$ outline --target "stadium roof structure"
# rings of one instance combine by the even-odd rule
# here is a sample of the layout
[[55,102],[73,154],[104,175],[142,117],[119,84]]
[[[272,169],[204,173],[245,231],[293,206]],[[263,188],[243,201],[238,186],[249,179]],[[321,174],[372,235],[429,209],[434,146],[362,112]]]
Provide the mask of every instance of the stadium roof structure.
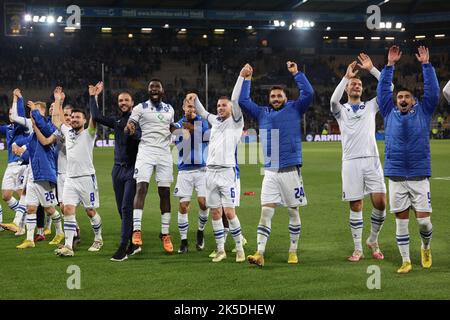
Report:
[[450,1],[440,0],[361,0],[268,0],[189,0],[98,0],[94,1],[88,0],[69,1],[65,0],[30,0],[25,3],[32,5],[42,5],[65,6],[76,4],[80,6],[93,6],[93,2],[96,7],[121,7],[125,8],[186,9],[219,10],[224,10],[277,11],[306,12],[343,13],[364,12],[369,5],[382,4],[383,12],[389,15],[397,14],[406,15],[417,13],[428,13],[450,11]]

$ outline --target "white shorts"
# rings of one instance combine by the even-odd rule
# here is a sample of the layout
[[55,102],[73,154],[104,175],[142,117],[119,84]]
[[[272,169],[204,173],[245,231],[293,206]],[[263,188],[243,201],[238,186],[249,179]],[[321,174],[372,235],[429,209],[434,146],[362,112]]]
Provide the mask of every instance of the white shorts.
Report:
[[24,188],[24,173],[27,166],[25,165],[21,165],[17,162],[8,163],[8,164],[4,174],[2,182],[2,190],[12,190],[16,191]]
[[32,181],[28,181],[26,188],[26,201],[27,205],[36,206],[42,205],[44,207],[53,207],[57,205],[58,201],[56,197],[56,194],[54,185],[47,181],[38,181],[36,182]]
[[86,209],[99,208],[99,196],[97,182],[95,174],[88,176],[84,176],[72,178],[66,177],[64,185],[62,202],[66,205],[72,205],[77,206],[81,202]]
[[205,167],[200,169],[190,170],[183,170],[178,172],[177,182],[174,191],[173,195],[180,198],[180,202],[190,202],[191,198],[194,188],[197,193],[197,197],[206,197],[206,171]]
[[342,200],[347,201],[363,200],[366,195],[374,193],[386,193],[386,189],[383,171],[381,163],[378,157],[368,157],[364,158],[359,158],[348,160],[344,160],[342,164]]
[[57,178],[57,191],[58,199],[61,203],[63,199],[63,197],[64,186],[66,178],[66,173],[58,173]]
[[170,152],[166,154],[157,155],[153,154],[148,154],[144,152],[139,151],[137,157],[135,165],[134,178],[136,181],[136,183],[145,182],[149,182],[154,170],[155,170],[155,179],[159,187],[169,187],[173,181],[173,166],[172,155]]
[[397,182],[389,179],[389,193],[390,213],[396,213],[401,212],[410,208],[411,207],[417,212],[432,212],[430,188],[429,178],[418,181],[401,181]]
[[214,169],[208,168],[206,172],[206,204],[208,208],[218,208],[222,207],[233,208],[236,206],[236,196],[237,190],[236,181],[236,175],[235,168],[229,167],[231,168],[226,168]]
[[261,198],[261,204],[274,204],[286,207],[292,207],[305,206],[307,202],[302,179],[300,168],[293,168],[292,170],[285,172],[278,172],[269,170],[265,170],[265,173],[262,185]]

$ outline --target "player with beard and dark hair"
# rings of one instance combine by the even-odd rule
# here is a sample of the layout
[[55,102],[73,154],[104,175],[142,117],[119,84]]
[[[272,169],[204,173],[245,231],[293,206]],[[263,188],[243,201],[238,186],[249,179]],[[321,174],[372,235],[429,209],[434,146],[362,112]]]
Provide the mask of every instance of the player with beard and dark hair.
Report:
[[[133,99],[130,93],[126,92],[121,92],[118,96],[117,101],[120,115],[116,116],[105,116],[100,113],[98,108],[96,96],[90,96],[90,110],[94,121],[110,128],[114,129],[115,144],[114,145],[114,164],[112,172],[113,185],[118,211],[122,222],[121,231],[121,241],[118,249],[111,259],[111,261],[123,261],[127,259],[129,255],[133,255],[140,251],[140,247],[132,244],[133,218],[133,201],[136,191],[136,182],[133,177],[140,136],[140,130],[136,130],[136,134],[132,136],[127,135],[123,132],[131,113],[134,103]],[[98,89],[96,93],[101,93],[103,89],[103,82],[99,82],[96,86]]]

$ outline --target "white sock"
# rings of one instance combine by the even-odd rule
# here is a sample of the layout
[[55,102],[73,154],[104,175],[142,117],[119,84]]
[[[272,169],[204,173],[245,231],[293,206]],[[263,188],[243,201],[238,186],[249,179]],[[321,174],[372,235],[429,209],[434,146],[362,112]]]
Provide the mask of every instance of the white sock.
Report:
[[51,222],[52,220],[55,226],[56,234],[61,234],[63,233],[62,226],[62,222],[61,215],[56,209],[54,213],[52,216],[49,216]]
[[399,250],[402,257],[403,262],[410,262],[409,247],[409,228],[408,230],[409,219],[396,219],[396,239]]
[[432,237],[432,225],[430,216],[425,218],[417,218],[417,221],[419,225],[419,229],[422,241],[422,248],[424,249],[428,249],[430,248],[430,244]]
[[362,252],[362,238],[363,224],[363,220],[362,211],[357,212],[350,210],[350,223],[351,231],[354,243],[354,249]]
[[37,222],[37,215],[35,214],[28,214],[27,217],[26,221],[27,235],[27,240],[34,241],[34,234]]
[[378,242],[378,236],[381,230],[385,220],[386,212],[385,210],[382,211],[375,208],[372,209],[371,220],[371,231],[369,239],[369,242],[373,243]]
[[217,246],[217,251],[224,251],[224,242],[225,244],[224,237],[224,229],[222,219],[221,217],[220,219],[216,220],[213,219],[212,222],[213,229],[216,242]]
[[257,228],[257,251],[263,254],[265,251],[266,244],[271,232],[271,221],[273,216],[275,212],[275,209],[270,207],[262,207],[261,211],[261,215],[258,227]]
[[97,241],[102,241],[102,221],[100,216],[97,212],[92,218],[90,218],[91,225],[93,229],[95,237],[94,240]]
[[161,233],[164,234],[169,234],[169,228],[170,224],[171,214],[170,212],[166,212],[161,215]]
[[140,231],[142,230],[141,227],[143,211],[143,209],[134,209],[133,212],[133,231]]
[[290,243],[290,247],[289,252],[297,252],[298,244],[299,239],[301,230],[301,222],[298,208],[292,209],[294,208],[288,208],[289,218],[289,225]]
[[76,228],[77,224],[75,215],[68,215],[64,216],[64,226],[65,242],[65,246],[70,247],[68,248],[72,249],[73,243],[73,239],[76,233]]
[[0,207],[0,223],[3,223],[3,212],[1,204]]
[[208,220],[209,213],[209,209],[205,210],[203,210],[199,209],[198,226],[198,230],[203,231],[204,231],[206,224]]
[[178,213],[178,226],[181,240],[183,240],[187,239],[187,235],[189,226],[188,218],[188,214],[183,214],[179,212]]
[[16,197],[11,197],[10,200],[6,201],[8,205],[11,210],[15,211],[19,205],[19,202],[14,198]]
[[[25,195],[22,194],[19,201],[19,206],[16,211],[16,218],[14,219],[14,223],[21,228],[23,228],[25,227],[26,215],[26,204]],[[17,221],[16,219],[17,217]]]
[[[226,243],[227,237],[229,233],[230,229],[228,227],[224,227],[224,243]],[[223,225],[223,222],[222,223]]]
[[236,244],[236,250],[239,251],[243,251],[242,243],[241,228],[240,222],[237,216],[237,214],[233,219],[229,220],[229,227],[232,236]]
[[[45,229],[47,229],[51,230],[52,223],[53,217],[54,216],[47,216],[46,221]],[[58,235],[58,232],[57,233]]]

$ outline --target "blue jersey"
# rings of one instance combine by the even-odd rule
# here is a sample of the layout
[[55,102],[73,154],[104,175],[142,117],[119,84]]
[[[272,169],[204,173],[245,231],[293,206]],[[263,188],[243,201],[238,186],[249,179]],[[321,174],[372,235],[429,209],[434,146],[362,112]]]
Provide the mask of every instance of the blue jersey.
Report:
[[[15,123],[12,124],[0,126],[0,133],[6,137],[6,144],[8,152],[8,163],[22,161],[21,157],[15,155],[12,151],[12,145],[19,139],[29,136],[29,133],[27,128]],[[19,98],[17,104],[17,111],[19,116],[25,117],[25,110],[23,100],[23,98]]]
[[[186,141],[185,141],[181,132],[173,132],[176,136],[175,144],[178,150],[178,170],[190,170],[207,166],[206,164],[208,140],[205,135],[209,128],[208,122],[198,115],[193,121],[194,127],[194,132],[190,134],[190,138]],[[184,123],[189,121],[184,117],[174,124],[177,129],[182,129]]]

